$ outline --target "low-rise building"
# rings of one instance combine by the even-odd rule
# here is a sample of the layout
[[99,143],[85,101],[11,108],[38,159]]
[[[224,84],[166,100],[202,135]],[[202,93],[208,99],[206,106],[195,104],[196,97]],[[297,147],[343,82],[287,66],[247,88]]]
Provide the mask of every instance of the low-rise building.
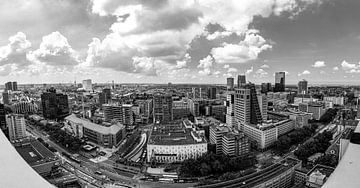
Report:
[[216,145],[216,154],[222,154],[223,152],[222,146],[223,140],[224,135],[230,132],[230,128],[225,125],[227,124],[221,124],[219,125],[214,125],[210,126],[210,130],[209,137],[210,143]]
[[247,136],[252,140],[256,142],[258,149],[262,149],[260,150],[266,149],[272,145],[275,141],[277,141],[278,137],[294,129],[295,127],[294,121],[290,119],[286,119],[288,120],[277,121],[279,122],[274,122],[268,121],[268,123],[264,123],[260,125],[242,124],[240,124],[240,130],[242,130],[246,136]]
[[37,140],[33,139],[29,140],[30,139],[26,139],[19,142],[17,142],[13,144],[15,148],[17,151],[28,164],[39,174],[43,176],[45,176],[49,175],[60,165],[61,159],[58,157]]
[[166,163],[179,162],[188,159],[195,159],[203,155],[207,152],[207,143],[205,139],[197,134],[192,128],[186,128],[184,123],[181,121],[176,121],[165,124],[155,124],[151,132],[147,145],[147,161],[149,162],[154,161],[162,163]]
[[65,118],[65,121],[68,126],[65,126],[67,130],[68,130],[77,137],[82,138],[84,137],[88,139],[88,140],[100,145],[111,148],[112,147],[117,146],[120,142],[125,136],[125,126],[120,123],[104,125],[97,124],[82,118],[78,118],[76,115],[72,114]]
[[222,150],[223,154],[230,156],[244,156],[250,153],[250,143],[247,137],[242,133],[237,133],[231,132],[225,134],[222,139]]

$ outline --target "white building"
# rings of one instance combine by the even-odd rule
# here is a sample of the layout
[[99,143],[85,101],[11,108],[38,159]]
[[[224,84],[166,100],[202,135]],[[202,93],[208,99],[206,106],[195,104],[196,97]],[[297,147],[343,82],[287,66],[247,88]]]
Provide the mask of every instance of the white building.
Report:
[[343,97],[327,96],[329,97],[324,97],[323,101],[324,100],[325,101],[332,102],[334,105],[338,105],[343,106],[345,102],[345,98]]
[[26,125],[24,116],[19,114],[9,114],[11,115],[6,115],[6,121],[9,132],[9,137],[10,141],[15,141],[15,140],[24,138],[27,136],[26,133]]
[[86,91],[92,91],[93,90],[92,87],[92,80],[91,79],[87,79],[82,81],[83,89]]
[[233,91],[228,91],[226,102],[226,123],[230,126],[234,128],[237,124],[235,118],[235,92]]
[[278,137],[294,129],[295,125],[294,121],[289,119],[281,121],[275,123],[271,122],[267,123],[263,123],[262,125],[260,125],[240,124],[241,129],[244,133],[247,136],[252,140],[256,141],[257,145],[259,149],[265,149],[272,145],[275,141],[277,141]]
[[205,138],[199,136],[196,132],[189,128],[186,128],[182,122],[177,121],[177,122],[169,124],[161,125],[154,125],[151,135],[147,144],[147,161],[149,162],[154,161],[162,163],[166,163],[179,162],[191,158],[195,159],[203,155],[207,152],[207,143]]

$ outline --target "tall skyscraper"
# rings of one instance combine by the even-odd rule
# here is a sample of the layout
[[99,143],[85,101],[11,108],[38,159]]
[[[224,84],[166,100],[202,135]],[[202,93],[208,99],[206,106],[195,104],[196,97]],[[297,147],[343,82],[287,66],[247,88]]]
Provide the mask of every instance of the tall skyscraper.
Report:
[[18,82],[12,82],[12,89],[13,91],[17,91],[18,90],[17,83]]
[[298,84],[298,94],[307,94],[308,92],[308,82],[305,80],[301,80],[303,81],[299,81]]
[[91,79],[87,79],[82,81],[83,89],[86,91],[92,91],[92,80]]
[[227,95],[226,104],[226,122],[229,126],[234,127],[236,126],[235,116],[234,114],[235,96],[235,92],[233,91],[228,91]]
[[272,91],[271,83],[262,83],[261,86],[261,91],[262,93],[266,93]]
[[260,108],[256,91],[255,84],[246,84],[243,88],[239,88],[235,90],[235,118],[238,123],[245,124],[258,124],[262,123],[262,119],[263,119],[261,112],[261,108]]
[[216,99],[217,89],[216,87],[211,87],[209,88],[208,89],[208,98],[211,99]]
[[154,122],[158,121],[162,123],[170,122],[172,119],[172,99],[171,95],[156,93],[153,98],[153,112]]
[[230,77],[228,78],[227,79],[227,89],[229,90],[233,90],[234,88],[234,78]]
[[3,102],[3,104],[9,104],[10,102],[9,98],[9,94],[8,91],[4,91],[2,94]]
[[58,93],[56,93],[56,89],[52,88],[50,89],[49,89],[41,95],[41,101],[43,114],[44,118],[49,119],[62,119],[68,115],[69,113],[68,96],[64,94]]
[[238,83],[238,85],[236,86],[241,87],[245,86],[246,82],[246,76],[244,75],[238,75],[237,85]]
[[2,131],[3,129],[4,133],[8,132],[5,130],[7,129],[6,122],[5,114],[6,116],[5,112],[5,108],[4,104],[1,104],[0,102],[0,127]]
[[17,91],[18,90],[17,86],[17,82],[9,82],[5,83],[5,90],[11,91],[9,90],[13,91]]
[[105,104],[107,104],[111,99],[111,90],[109,88],[105,88],[101,91],[103,92],[99,94],[99,101],[100,105]]
[[274,92],[284,92],[285,90],[285,72],[276,72],[275,75],[275,83]]
[[15,114],[11,114],[6,116],[6,122],[8,127],[9,133],[9,140],[12,141],[19,139],[25,138],[26,136],[26,128],[25,119],[23,115]]

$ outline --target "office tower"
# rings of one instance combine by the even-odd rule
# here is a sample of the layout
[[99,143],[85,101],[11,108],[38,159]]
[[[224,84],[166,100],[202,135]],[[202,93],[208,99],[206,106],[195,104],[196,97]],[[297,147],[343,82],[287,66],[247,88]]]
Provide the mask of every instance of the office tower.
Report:
[[233,90],[234,86],[234,78],[230,77],[228,78],[227,79],[227,89],[229,90]]
[[83,89],[86,91],[92,91],[92,80],[91,79],[87,79],[82,81]]
[[13,91],[17,91],[17,82],[7,82],[5,85],[5,90],[11,91],[9,90]]
[[105,121],[110,122],[114,120],[119,122],[125,125],[133,125],[134,122],[133,117],[132,106],[134,105],[128,104],[119,105],[115,104],[103,104],[102,106],[104,114]]
[[250,153],[250,142],[248,138],[248,137],[245,136],[244,133],[240,133],[228,132],[230,133],[226,133],[222,138],[222,150],[223,154],[230,156],[244,156]]
[[261,86],[261,91],[262,93],[266,93],[272,91],[271,83],[262,83]]
[[236,86],[241,87],[245,86],[246,82],[246,76],[244,75],[238,75],[238,80],[237,84],[239,84]]
[[233,91],[228,91],[227,95],[226,104],[226,123],[233,128],[236,127],[237,124],[235,120],[235,114],[234,116],[235,108],[235,92]]
[[153,98],[153,114],[154,122],[156,122],[158,121],[162,123],[170,122],[172,119],[172,99],[171,95],[156,93]]
[[5,83],[5,90],[9,91],[12,90],[12,82],[9,82]]
[[18,82],[12,82],[12,89],[13,91],[17,91],[18,90],[17,83]]
[[250,83],[251,84],[246,84],[243,88],[239,88],[235,90],[235,118],[238,123],[245,124],[261,124],[262,120],[262,118],[261,109],[260,109],[257,95],[255,85]]
[[216,87],[211,87],[209,88],[208,89],[208,98],[211,99],[216,99],[217,90]]
[[209,129],[209,136],[210,144],[214,144],[216,147],[216,151],[215,151],[217,155],[223,154],[222,146],[223,138],[224,135],[230,132],[230,130],[227,126],[211,125]]
[[308,92],[308,86],[307,88],[308,82],[305,80],[301,80],[303,81],[299,81],[298,84],[298,94],[307,94]]
[[257,96],[258,100],[261,113],[263,121],[266,121],[268,116],[267,112],[268,106],[267,98],[266,94],[261,94],[260,92]]
[[1,104],[0,102],[0,127],[2,131],[3,129],[4,133],[7,128],[6,123],[5,112],[5,108],[4,104]]
[[107,104],[111,99],[111,90],[108,88],[106,88],[101,91],[103,92],[99,94],[99,101],[100,105],[105,104]]
[[10,103],[8,91],[4,91],[2,94],[3,100],[3,104],[9,104]]
[[274,92],[284,92],[285,90],[285,72],[276,72],[275,75],[275,83]]
[[56,89],[52,88],[50,89],[49,89],[41,95],[41,103],[42,107],[43,117],[47,119],[62,119],[68,115],[69,113],[68,96],[64,94],[58,93],[56,93]]
[[6,123],[8,127],[9,133],[9,139],[10,141],[14,141],[18,139],[21,139],[26,137],[26,128],[25,119],[23,115],[16,114],[6,115]]

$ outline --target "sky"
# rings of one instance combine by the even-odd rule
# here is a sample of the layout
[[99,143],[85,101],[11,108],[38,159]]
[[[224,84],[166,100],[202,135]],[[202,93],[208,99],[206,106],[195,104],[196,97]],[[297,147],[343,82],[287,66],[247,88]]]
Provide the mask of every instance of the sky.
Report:
[[360,1],[355,0],[183,0],[32,0],[1,0],[0,8],[0,82],[16,81],[20,84],[37,83],[61,83],[80,82],[85,79],[92,79],[94,83],[109,83],[113,80],[117,83],[189,83],[224,84],[227,77],[235,77],[239,74],[246,74],[247,80],[255,83],[274,82],[274,73],[278,71],[286,71],[286,84],[294,84],[303,79],[308,80],[309,84],[359,84],[360,74]]

